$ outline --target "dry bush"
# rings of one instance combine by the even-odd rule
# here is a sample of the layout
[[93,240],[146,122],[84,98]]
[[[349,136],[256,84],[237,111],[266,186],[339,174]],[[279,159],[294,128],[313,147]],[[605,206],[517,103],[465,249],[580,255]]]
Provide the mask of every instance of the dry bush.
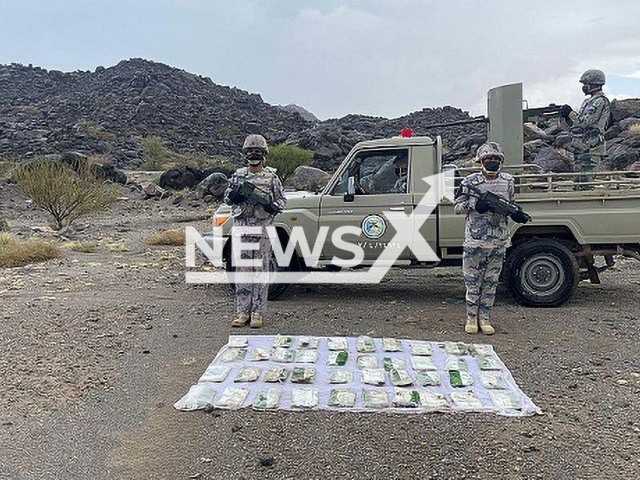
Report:
[[131,242],[127,240],[117,240],[109,239],[104,242],[104,244],[109,251],[113,253],[117,253],[130,252],[132,248]]
[[627,127],[627,131],[633,134],[640,134],[640,123],[632,123]]
[[185,231],[180,229],[172,229],[160,232],[159,232],[150,236],[147,240],[147,245],[159,245],[180,246],[184,246],[186,242],[185,235]]
[[98,250],[99,246],[98,242],[86,241],[85,242],[79,241],[71,242],[66,244],[67,248],[74,251],[84,253],[94,253]]
[[24,241],[19,241],[14,235],[7,233],[0,233],[0,267],[5,268],[21,267],[32,263],[41,262],[61,257],[61,252],[57,245],[45,240],[34,238]]
[[0,180],[8,181],[12,179],[12,176],[16,169],[17,169],[18,165],[17,161],[13,160],[4,160],[0,162]]
[[31,199],[51,216],[54,222],[54,227],[58,230],[71,223],[80,217],[88,214],[106,210],[119,198],[117,187],[112,184],[96,178],[88,165],[81,165],[76,171],[61,163],[42,160],[37,160],[32,163],[21,167],[16,171],[14,176],[23,193]]

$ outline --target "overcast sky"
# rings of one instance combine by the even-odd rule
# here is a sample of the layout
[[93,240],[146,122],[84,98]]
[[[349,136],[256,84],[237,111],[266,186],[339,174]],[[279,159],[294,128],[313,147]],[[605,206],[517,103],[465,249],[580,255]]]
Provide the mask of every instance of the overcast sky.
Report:
[[571,103],[576,109],[583,97],[577,80],[585,68],[601,68],[608,74],[607,94],[616,98],[640,96],[640,0],[609,1],[427,0],[71,0],[0,0],[0,63],[17,62],[68,71],[113,65],[124,58],[143,57],[211,77],[214,82],[259,93],[270,104],[300,104],[322,119],[356,113],[394,117],[427,107],[454,105],[477,114],[485,113],[486,90],[505,83],[523,82],[525,97],[533,107],[552,103]]

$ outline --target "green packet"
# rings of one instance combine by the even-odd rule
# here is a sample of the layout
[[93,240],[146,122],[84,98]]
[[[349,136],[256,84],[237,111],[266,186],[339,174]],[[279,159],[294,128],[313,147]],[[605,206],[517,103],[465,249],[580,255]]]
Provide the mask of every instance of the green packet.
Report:
[[314,367],[294,367],[292,371],[291,382],[296,383],[311,383],[315,380],[316,370]]
[[332,407],[354,407],[356,399],[356,394],[354,390],[348,389],[331,389],[328,405]]
[[421,405],[420,396],[418,391],[408,389],[394,388],[394,397],[393,402],[394,406],[401,407],[418,407]]
[[348,359],[348,351],[330,351],[328,358],[328,365],[333,366],[344,366]]
[[393,369],[406,369],[406,363],[403,359],[397,358],[384,357],[383,362],[384,370],[389,371]]
[[409,374],[405,369],[397,369],[393,368],[389,370],[389,374],[391,381],[394,386],[407,386],[413,384],[413,380]]
[[457,370],[450,370],[449,373],[450,382],[451,386],[457,388],[469,386],[473,384],[473,377],[469,372]]

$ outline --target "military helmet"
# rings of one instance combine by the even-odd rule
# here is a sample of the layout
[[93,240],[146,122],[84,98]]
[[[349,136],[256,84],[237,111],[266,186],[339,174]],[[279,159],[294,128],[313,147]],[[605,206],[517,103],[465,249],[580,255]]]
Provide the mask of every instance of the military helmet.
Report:
[[261,135],[255,134],[251,134],[246,137],[243,146],[243,152],[251,148],[258,148],[262,150],[265,155],[269,153],[268,145],[266,139]]
[[580,78],[579,82],[586,85],[605,85],[605,75],[603,71],[595,69],[591,69],[584,72]]
[[477,151],[476,157],[477,161],[481,163],[485,158],[492,157],[494,156],[500,158],[501,161],[504,161],[504,155],[501,146],[497,142],[489,141],[480,146]]

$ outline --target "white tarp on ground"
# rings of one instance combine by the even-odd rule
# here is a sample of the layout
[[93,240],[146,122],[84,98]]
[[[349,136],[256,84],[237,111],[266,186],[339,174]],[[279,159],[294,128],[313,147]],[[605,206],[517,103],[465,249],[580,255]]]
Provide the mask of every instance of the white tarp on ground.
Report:
[[490,345],[387,339],[362,337],[241,336],[233,335],[220,351],[198,382],[174,407],[185,411],[208,408],[236,409],[251,406],[256,409],[307,410],[312,409],[363,412],[419,413],[459,411],[489,412],[511,416],[526,416],[541,413],[540,409],[520,390],[509,371]]

